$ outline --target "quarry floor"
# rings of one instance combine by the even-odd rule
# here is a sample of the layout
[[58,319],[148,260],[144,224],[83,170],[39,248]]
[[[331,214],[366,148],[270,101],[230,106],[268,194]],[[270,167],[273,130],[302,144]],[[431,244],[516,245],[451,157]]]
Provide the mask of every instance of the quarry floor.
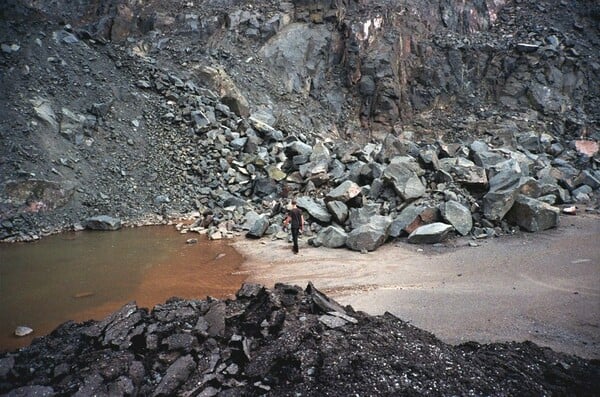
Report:
[[311,280],[316,287],[341,303],[374,315],[390,312],[405,321],[433,333],[444,342],[458,344],[469,341],[484,343],[528,340],[551,349],[588,358],[600,358],[600,215],[584,213],[575,216],[563,215],[559,228],[533,234],[525,233],[482,240],[461,237],[446,242],[443,246],[413,245],[402,240],[386,244],[375,251],[365,254],[344,249],[313,248],[307,244],[307,237],[302,238],[299,255],[292,255],[290,242],[280,240],[260,240],[238,239],[233,245],[245,258],[241,272],[251,281],[271,287],[277,282],[306,286]]

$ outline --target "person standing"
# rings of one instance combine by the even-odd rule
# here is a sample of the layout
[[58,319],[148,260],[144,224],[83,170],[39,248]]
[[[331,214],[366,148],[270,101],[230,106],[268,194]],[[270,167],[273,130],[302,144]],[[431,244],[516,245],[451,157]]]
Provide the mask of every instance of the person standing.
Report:
[[303,214],[301,209],[297,208],[297,203],[294,198],[291,202],[291,207],[288,212],[287,216],[284,221],[284,226],[290,224],[291,228],[293,244],[293,251],[295,255],[299,252],[298,241],[299,234],[303,231],[304,221]]

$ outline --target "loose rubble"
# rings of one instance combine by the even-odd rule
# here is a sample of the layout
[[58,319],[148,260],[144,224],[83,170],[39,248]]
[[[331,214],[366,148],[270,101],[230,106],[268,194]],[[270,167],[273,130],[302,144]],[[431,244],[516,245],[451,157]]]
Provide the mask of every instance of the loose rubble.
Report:
[[311,283],[305,289],[295,286],[278,284],[271,290],[255,284],[244,284],[232,300],[183,300],[175,297],[149,311],[130,303],[101,321],[90,321],[80,324],[66,322],[49,335],[34,340],[31,346],[0,355],[0,392],[8,396],[31,395],[104,395],[117,396],[150,395],[156,396],[177,395],[226,396],[253,395],[283,396],[308,395],[327,395],[334,396],[386,394],[417,395],[594,395],[600,386],[600,367],[598,362],[558,353],[531,343],[499,343],[484,345],[473,342],[452,346],[390,314],[371,316],[340,305],[320,292]]

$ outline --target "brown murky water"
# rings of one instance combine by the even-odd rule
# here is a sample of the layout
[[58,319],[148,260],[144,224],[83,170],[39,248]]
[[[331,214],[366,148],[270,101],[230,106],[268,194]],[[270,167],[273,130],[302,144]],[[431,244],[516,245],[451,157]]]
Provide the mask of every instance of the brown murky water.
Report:
[[[224,298],[235,293],[246,277],[237,272],[243,258],[226,241],[209,241],[197,235],[179,234],[172,226],[155,226],[120,230],[113,232],[80,232],[51,236],[34,243],[0,245],[0,351],[12,350],[29,344],[34,337],[45,335],[65,321],[72,320],[79,322],[91,319],[101,319],[130,301],[136,301],[138,306],[151,308],[173,296],[191,299],[203,299],[209,296]],[[35,330],[31,336],[17,338],[13,332],[18,325],[25,325]],[[186,244],[186,240],[193,237],[199,239],[198,244]]]

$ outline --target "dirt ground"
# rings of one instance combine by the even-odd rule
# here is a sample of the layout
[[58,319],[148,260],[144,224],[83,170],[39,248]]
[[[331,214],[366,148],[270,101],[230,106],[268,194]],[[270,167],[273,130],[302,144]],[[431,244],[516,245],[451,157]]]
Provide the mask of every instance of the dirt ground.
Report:
[[[477,241],[464,238],[449,241],[442,247],[412,245],[402,241],[388,243],[374,252],[363,254],[345,249],[312,248],[308,245],[306,237],[302,239],[299,255],[292,255],[288,241],[263,239],[259,241],[241,239],[233,245],[245,258],[241,273],[248,275],[248,280],[271,286],[277,281],[305,286],[309,281],[339,302],[374,315],[381,314],[387,311],[416,326],[431,332],[445,342],[456,344],[472,340],[482,343],[529,340],[552,349],[586,358],[600,358],[600,215],[585,214],[574,216],[562,216],[560,228],[534,234],[524,234]],[[475,242],[478,246],[470,246],[468,242]]]

